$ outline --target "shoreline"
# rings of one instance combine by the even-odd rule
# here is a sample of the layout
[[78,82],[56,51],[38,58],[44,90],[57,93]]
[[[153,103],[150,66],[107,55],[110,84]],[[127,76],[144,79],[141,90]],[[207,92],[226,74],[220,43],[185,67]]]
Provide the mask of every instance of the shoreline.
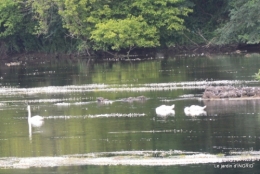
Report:
[[[182,45],[184,46],[174,46],[166,48],[154,47],[156,48],[137,48],[130,52],[129,58],[134,60],[137,58],[143,60],[149,59],[168,58],[169,55],[179,57],[184,57],[204,56],[219,55],[217,54],[224,55],[235,55],[251,53],[259,53],[259,49],[251,49],[251,45],[240,47],[237,45],[224,45],[220,46],[218,45],[214,45],[207,47],[203,45],[195,46],[188,46]],[[98,51],[91,55],[84,53],[76,53],[78,52],[68,53],[56,52],[52,53],[44,52],[33,52],[11,53],[7,54],[1,57],[1,60],[15,60],[19,61],[23,60],[52,59],[68,59],[75,60],[85,58],[99,60],[111,60],[115,59],[124,60],[129,60],[126,56],[126,50],[120,50],[122,51],[108,53],[103,51]]]

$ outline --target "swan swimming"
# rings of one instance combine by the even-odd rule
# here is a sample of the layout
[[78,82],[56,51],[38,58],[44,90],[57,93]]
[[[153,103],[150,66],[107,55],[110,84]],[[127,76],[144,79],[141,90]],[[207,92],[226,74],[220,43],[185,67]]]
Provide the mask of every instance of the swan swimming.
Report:
[[35,127],[39,127],[42,126],[43,122],[43,120],[44,118],[38,115],[31,117],[31,112],[30,105],[27,106],[28,114],[28,124],[29,124]]
[[156,108],[156,114],[160,116],[175,115],[175,111],[173,110],[175,106],[174,104],[170,106],[164,105],[162,105]]
[[207,113],[204,109],[207,107],[205,106],[191,105],[190,107],[186,107],[184,108],[184,112],[186,116],[206,116],[207,114]]

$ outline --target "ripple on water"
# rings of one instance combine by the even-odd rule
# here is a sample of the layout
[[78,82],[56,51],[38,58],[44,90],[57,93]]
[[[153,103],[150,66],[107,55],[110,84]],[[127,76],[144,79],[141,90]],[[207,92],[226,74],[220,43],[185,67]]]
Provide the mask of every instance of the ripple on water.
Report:
[[187,130],[182,129],[170,129],[166,130],[155,130],[139,131],[125,131],[113,132],[109,132],[107,133],[114,134],[122,134],[137,133],[171,133],[169,132],[174,133],[185,133],[189,134],[193,133],[197,134],[198,133],[204,133],[204,131]]
[[212,85],[237,85],[244,84],[257,83],[258,81],[251,81],[229,80],[222,80],[220,81],[200,81],[180,82],[160,83],[138,84],[134,85],[130,84],[115,85],[95,84],[81,85],[77,86],[75,85],[65,86],[53,86],[43,87],[27,88],[5,87],[1,87],[0,90],[0,95],[10,95],[29,94],[52,93],[68,93],[83,92],[104,91],[108,91],[106,92],[113,91],[156,91],[165,90],[188,89],[203,89],[207,86]]
[[219,163],[229,163],[244,161],[259,161],[260,157],[259,153],[247,152],[245,156],[243,153],[237,153],[233,155],[217,154],[209,154],[197,152],[174,151],[170,150],[171,151],[131,151],[109,152],[105,152],[82,154],[78,154],[70,155],[55,157],[38,157],[18,158],[10,157],[4,158],[0,158],[0,168],[18,168],[41,167],[68,166],[89,165],[129,165],[158,166],[166,166],[179,165],[196,164]]
[[[130,113],[126,114],[122,113],[112,113],[110,114],[100,114],[92,115],[76,116],[69,116],[65,115],[57,116],[43,116],[45,120],[46,119],[78,119],[95,118],[104,118],[121,117],[142,117],[146,115],[147,114],[141,113]],[[15,117],[15,119],[28,119],[28,117]]]

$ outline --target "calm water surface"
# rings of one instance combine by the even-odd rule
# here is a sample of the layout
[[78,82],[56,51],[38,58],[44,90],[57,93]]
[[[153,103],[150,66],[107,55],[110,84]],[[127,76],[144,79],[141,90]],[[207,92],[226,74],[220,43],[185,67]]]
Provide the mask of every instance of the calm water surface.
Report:
[[[228,155],[232,152],[260,151],[260,100],[230,101],[204,101],[200,99],[206,85],[258,86],[259,82],[254,81],[253,75],[258,72],[260,65],[260,56],[255,54],[250,57],[238,56],[221,56],[182,58],[174,57],[166,59],[132,62],[103,62],[95,63],[84,59],[76,62],[64,61],[53,61],[24,62],[19,66],[0,66],[0,158],[11,157],[78,156],[92,153],[101,156],[112,156],[119,152],[124,152],[129,155],[134,155],[138,152],[152,152],[152,156],[156,157],[156,152],[161,151],[165,152],[178,151],[185,155],[187,153],[211,154],[219,156]],[[235,169],[231,163],[232,167],[227,169],[220,169],[214,163],[167,166],[91,166],[19,169],[1,169],[0,173],[115,173],[192,173],[195,169],[201,173],[238,173],[256,173],[260,167],[259,162],[249,162],[254,166],[250,168]],[[184,115],[184,107],[192,105],[207,105],[205,116],[198,116],[193,117]],[[32,115],[40,115],[44,117],[44,124],[39,127],[30,126],[27,120],[27,103],[31,105]],[[163,104],[168,105],[175,104],[175,115],[163,117],[156,115],[155,108]],[[141,96],[145,96],[149,100],[143,101],[124,102],[124,98]],[[103,104],[96,101],[96,97],[103,97],[110,100],[112,104]]]

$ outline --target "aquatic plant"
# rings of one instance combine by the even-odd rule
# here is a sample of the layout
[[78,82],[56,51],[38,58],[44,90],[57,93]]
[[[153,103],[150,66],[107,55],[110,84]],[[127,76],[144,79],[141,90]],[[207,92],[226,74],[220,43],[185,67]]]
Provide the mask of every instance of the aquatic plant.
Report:
[[226,155],[222,153],[219,153],[215,156],[220,157],[224,157]]
[[254,78],[259,81],[260,81],[260,68],[258,72],[259,73],[255,73]]

